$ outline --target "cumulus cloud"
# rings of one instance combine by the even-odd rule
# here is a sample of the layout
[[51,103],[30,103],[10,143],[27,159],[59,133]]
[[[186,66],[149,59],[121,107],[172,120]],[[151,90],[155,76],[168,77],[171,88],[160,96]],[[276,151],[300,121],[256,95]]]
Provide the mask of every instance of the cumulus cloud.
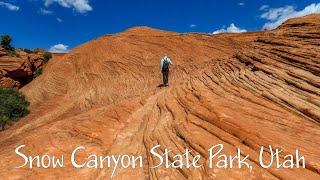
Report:
[[240,33],[247,32],[247,30],[243,29],[242,29],[238,27],[233,23],[231,23],[230,26],[225,29],[225,28],[220,29],[213,32],[212,34],[227,33]]
[[52,46],[49,50],[50,52],[55,53],[66,53],[70,50],[68,50],[68,46],[63,44],[59,44]]
[[239,2],[238,5],[240,6],[244,6],[246,4],[243,2]]
[[268,22],[264,24],[263,29],[274,29],[281,25],[282,23],[291,18],[294,18],[303,16],[315,13],[320,13],[320,3],[314,3],[305,7],[304,9],[300,10],[301,11],[294,9],[296,8],[292,6],[288,6],[277,8],[272,8],[266,7],[262,8],[261,6],[260,10],[266,11],[260,16],[262,19],[268,20]]
[[196,28],[198,26],[195,24],[190,24],[189,27],[192,28]]
[[63,7],[67,8],[71,8],[77,12],[81,13],[85,13],[91,11],[92,11],[92,7],[90,5],[88,0],[44,0],[44,3],[46,7],[50,6],[52,4],[56,3]]
[[21,8],[20,7],[13,4],[1,1],[0,2],[0,7],[2,7],[6,8],[11,11],[17,11]]

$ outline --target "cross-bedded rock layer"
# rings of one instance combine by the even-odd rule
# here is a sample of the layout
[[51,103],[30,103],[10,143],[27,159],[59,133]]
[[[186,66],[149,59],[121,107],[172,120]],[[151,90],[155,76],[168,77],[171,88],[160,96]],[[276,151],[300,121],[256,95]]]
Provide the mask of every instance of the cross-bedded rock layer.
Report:
[[[251,33],[210,35],[200,34],[181,34],[142,27],[130,29],[122,33],[101,37],[78,47],[68,54],[50,61],[42,75],[22,89],[32,103],[31,114],[0,135],[1,177],[16,178],[42,178],[51,179],[64,178],[75,179],[80,176],[84,179],[110,179],[112,169],[74,169],[67,160],[63,169],[13,169],[22,162],[13,152],[18,145],[26,144],[25,152],[34,155],[44,153],[56,155],[69,154],[75,147],[82,145],[86,147],[86,152],[107,155],[127,154],[144,156],[144,167],[139,169],[117,169],[114,179],[285,179],[320,179],[320,165],[320,24],[320,15],[311,15],[306,17],[289,20],[276,30]],[[242,150],[243,156],[250,155],[250,164],[254,167],[251,172],[247,169],[223,169],[203,167],[196,169],[149,168],[158,162],[148,151],[156,144],[161,145],[162,152],[166,147],[176,153],[180,153],[188,148],[201,155],[201,164],[208,164],[208,148],[219,143],[224,144],[224,154],[236,154],[237,147]],[[297,148],[306,159],[306,169],[264,169],[258,164],[260,146],[270,146],[282,149],[283,154],[294,153]],[[157,87],[161,82],[159,60],[164,53],[168,54],[175,64],[171,71],[170,87],[161,89]]]

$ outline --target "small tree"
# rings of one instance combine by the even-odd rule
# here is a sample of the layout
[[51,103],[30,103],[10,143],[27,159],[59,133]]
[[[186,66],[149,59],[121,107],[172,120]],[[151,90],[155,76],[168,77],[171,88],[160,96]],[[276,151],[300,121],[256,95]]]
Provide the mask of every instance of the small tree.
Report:
[[14,49],[11,45],[12,39],[9,35],[2,35],[1,38],[1,45],[5,50],[10,51],[14,51]]
[[0,88],[0,131],[4,129],[7,123],[11,121],[15,121],[25,116],[29,113],[28,106],[29,106],[29,102],[25,99],[25,97],[18,89],[12,88]]

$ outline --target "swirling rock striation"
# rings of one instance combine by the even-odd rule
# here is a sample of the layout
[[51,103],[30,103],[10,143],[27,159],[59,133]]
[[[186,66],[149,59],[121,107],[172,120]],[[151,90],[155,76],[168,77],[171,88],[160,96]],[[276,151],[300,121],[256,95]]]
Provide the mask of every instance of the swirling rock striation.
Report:
[[[132,28],[122,33],[101,37],[78,47],[68,54],[54,59],[48,63],[43,74],[22,89],[31,102],[31,114],[0,135],[0,173],[1,177],[19,178],[74,179],[80,175],[83,179],[109,179],[112,173],[112,169],[74,169],[69,161],[65,161],[65,168],[50,170],[38,168],[32,169],[13,169],[21,160],[12,153],[18,144],[26,144],[24,151],[33,155],[44,153],[55,155],[68,154],[76,147],[81,145],[86,147],[86,152],[78,156],[85,157],[87,152],[108,155],[127,154],[144,156],[144,167],[136,169],[117,168],[114,179],[257,179],[320,179],[320,75],[320,15],[311,15],[289,20],[276,30],[250,33],[209,35],[203,34],[182,34],[157,30],[145,27]],[[162,153],[167,147],[175,153],[182,153],[186,147],[194,151],[192,155],[200,154],[203,167],[195,169],[151,168],[159,161],[148,151],[156,144],[160,144]],[[297,148],[306,159],[306,169],[278,169],[274,167],[265,170],[259,164],[259,154],[260,146],[270,146],[283,150],[279,158],[283,160],[285,154],[294,153]],[[252,172],[245,168],[235,169],[208,168],[208,148],[219,143],[224,144],[224,154],[235,155],[240,147],[243,156],[249,155],[249,162],[253,167]],[[170,87],[161,89],[157,87],[161,82],[159,60],[164,53],[168,53],[175,65],[171,70]],[[172,153],[168,159],[172,160]]]

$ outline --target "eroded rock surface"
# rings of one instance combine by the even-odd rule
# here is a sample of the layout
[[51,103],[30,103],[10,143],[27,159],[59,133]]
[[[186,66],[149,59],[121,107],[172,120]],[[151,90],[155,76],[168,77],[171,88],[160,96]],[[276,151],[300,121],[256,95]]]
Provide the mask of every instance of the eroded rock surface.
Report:
[[[86,152],[104,155],[128,154],[133,155],[144,155],[144,168],[136,169],[118,168],[113,179],[306,179],[320,179],[320,76],[320,15],[313,15],[290,20],[276,30],[241,34],[222,34],[213,36],[200,34],[181,34],[156,30],[144,27],[130,29],[122,33],[102,37],[78,47],[68,54],[49,62],[43,75],[24,87],[23,91],[32,103],[31,114],[17,123],[7,131],[0,133],[0,173],[1,177],[39,179],[75,179],[80,176],[84,179],[110,179],[112,169],[74,169],[68,159],[73,149],[79,145],[86,146]],[[161,145],[162,152],[166,147],[176,153],[181,153],[186,148],[192,149],[194,154],[200,153],[202,168],[194,169],[150,168],[158,162],[148,151],[156,144]],[[282,149],[281,160],[287,153],[294,153],[297,148],[306,159],[306,169],[264,169],[258,164],[260,146],[270,146]],[[228,169],[208,168],[208,148],[219,143],[224,144],[224,154],[235,155],[238,147],[242,150],[243,156],[250,155],[249,161],[253,168],[251,172],[247,169]],[[32,155],[49,154],[58,156],[62,154],[66,155],[65,167],[60,169],[14,169],[23,162],[14,154],[14,149],[21,144],[27,145],[23,151]],[[161,89],[157,87],[161,82],[159,60],[164,53],[168,53],[175,65],[171,72],[170,87]],[[86,153],[81,153],[77,159],[86,158]]]
[[30,82],[33,78],[34,72],[39,68],[43,67],[45,63],[44,60],[43,56],[43,52],[39,52],[34,54],[29,54],[24,52],[20,50],[17,50],[17,55],[9,55],[4,49],[0,47],[0,87],[4,87],[9,88],[15,87],[20,88]]

